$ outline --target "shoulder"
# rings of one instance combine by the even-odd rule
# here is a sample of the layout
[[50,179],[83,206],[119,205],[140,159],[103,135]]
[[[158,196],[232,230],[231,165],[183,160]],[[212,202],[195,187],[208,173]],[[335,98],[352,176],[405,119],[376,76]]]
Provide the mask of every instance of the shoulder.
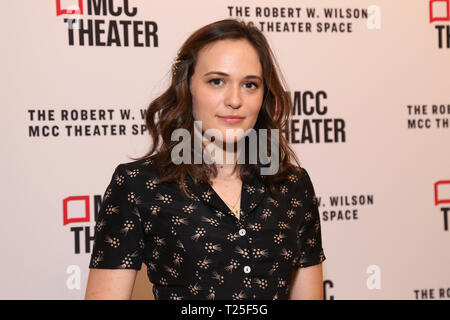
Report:
[[131,179],[140,178],[158,178],[157,170],[154,164],[154,158],[155,157],[151,156],[146,158],[117,164],[115,171],[116,174],[120,174],[125,176],[125,178],[133,178]]
[[296,166],[289,172],[286,183],[292,191],[294,197],[297,197],[303,200],[310,201],[314,201],[315,197],[315,193],[313,184],[310,176],[307,170],[303,167]]
[[297,165],[292,167],[288,170],[287,181],[288,182],[295,185],[303,185],[311,183],[311,179],[307,170],[303,167],[297,166]]
[[162,192],[173,192],[175,187],[170,184],[162,183],[161,184],[157,169],[153,161],[153,157],[117,164],[111,179],[108,194],[112,194],[126,202],[127,201],[135,205],[140,205],[146,203],[153,203],[158,194]]
[[148,158],[126,162],[116,164],[115,170],[112,175],[111,184],[116,185],[127,192],[141,193],[145,193],[150,190],[154,190],[158,186],[159,178],[156,168],[153,162],[153,157],[148,157]]

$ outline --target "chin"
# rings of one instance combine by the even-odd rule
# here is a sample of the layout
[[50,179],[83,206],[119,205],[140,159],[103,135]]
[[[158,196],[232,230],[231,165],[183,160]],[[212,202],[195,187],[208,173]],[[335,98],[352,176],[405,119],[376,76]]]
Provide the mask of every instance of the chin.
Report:
[[[245,135],[246,130],[243,128],[232,128],[233,132],[229,133],[227,136],[226,131],[227,130],[223,130],[223,134],[227,143],[234,143],[238,141],[244,137]],[[234,130],[238,130],[235,133],[234,132],[233,134]]]

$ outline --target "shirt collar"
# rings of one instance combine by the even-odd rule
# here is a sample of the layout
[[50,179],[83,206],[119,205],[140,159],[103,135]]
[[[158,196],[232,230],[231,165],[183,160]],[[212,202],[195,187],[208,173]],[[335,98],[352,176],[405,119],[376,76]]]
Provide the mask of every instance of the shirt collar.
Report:
[[[241,215],[249,215],[258,205],[262,201],[267,190],[267,188],[259,177],[244,177],[243,180],[241,192]],[[194,182],[188,174],[186,180],[186,185],[188,189],[194,196],[196,200],[201,201],[207,205],[221,212],[235,216],[233,214],[225,203],[215,191],[209,183],[201,181]]]

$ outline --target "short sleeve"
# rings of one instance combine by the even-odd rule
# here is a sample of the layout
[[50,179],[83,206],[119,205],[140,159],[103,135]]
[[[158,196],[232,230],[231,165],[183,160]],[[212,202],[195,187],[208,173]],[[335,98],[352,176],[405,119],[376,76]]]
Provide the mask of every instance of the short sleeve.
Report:
[[104,194],[98,215],[95,227],[93,253],[92,251],[89,268],[112,269],[131,269],[140,270],[142,263],[144,244],[141,218],[135,202],[137,196],[136,192],[132,192],[132,184],[122,163],[116,167],[110,182]]
[[322,263],[326,258],[323,251],[321,235],[321,229],[320,216],[318,206],[318,201],[315,194],[314,188],[308,173],[303,167],[301,170],[298,191],[304,194],[300,196],[303,200],[304,217],[300,226],[298,235],[299,237],[300,255],[297,267],[302,268]]

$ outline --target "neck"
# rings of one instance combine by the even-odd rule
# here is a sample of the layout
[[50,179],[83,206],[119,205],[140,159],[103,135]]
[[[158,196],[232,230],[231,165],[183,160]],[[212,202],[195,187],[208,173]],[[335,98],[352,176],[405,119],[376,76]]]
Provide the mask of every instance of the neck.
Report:
[[216,164],[217,170],[217,177],[214,179],[227,180],[227,181],[239,179],[239,173],[237,169],[234,173],[233,170],[235,169],[235,165],[231,164]]
[[[217,172],[217,176],[213,180],[235,181],[236,179],[240,179],[238,168],[233,172],[237,164],[237,160],[239,155],[241,151],[239,147],[237,142],[228,142],[226,143],[220,140],[212,142],[206,138],[204,134],[201,134],[199,129],[194,125],[194,134],[197,139],[201,136],[201,139],[204,151],[202,155],[203,157],[211,157],[210,159],[216,164]],[[206,156],[205,153],[210,155],[211,156]]]

